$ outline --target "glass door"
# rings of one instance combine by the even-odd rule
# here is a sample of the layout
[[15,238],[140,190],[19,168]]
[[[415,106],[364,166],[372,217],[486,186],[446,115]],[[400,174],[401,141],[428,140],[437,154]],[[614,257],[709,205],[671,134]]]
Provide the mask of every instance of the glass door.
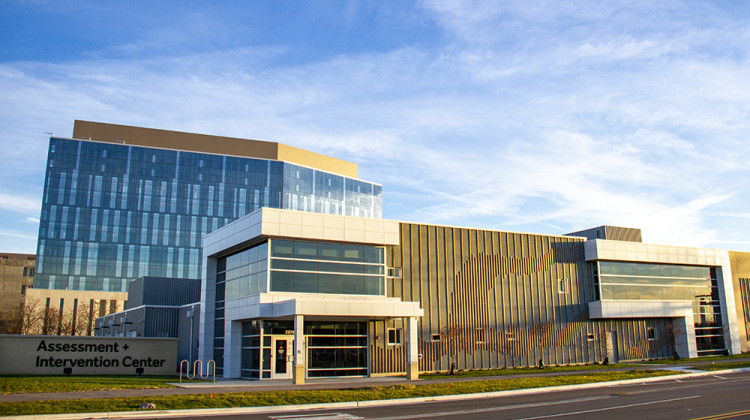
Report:
[[293,351],[293,340],[288,337],[272,337],[271,379],[291,379],[292,375]]

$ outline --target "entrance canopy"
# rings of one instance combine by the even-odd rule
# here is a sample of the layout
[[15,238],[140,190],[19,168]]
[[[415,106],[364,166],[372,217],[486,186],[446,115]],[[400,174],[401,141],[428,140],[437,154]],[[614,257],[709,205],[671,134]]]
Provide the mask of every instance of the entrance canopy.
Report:
[[248,304],[247,300],[227,301],[226,319],[236,320],[262,318],[287,318],[299,315],[332,318],[344,318],[359,317],[371,320],[394,318],[423,317],[423,310],[419,306],[419,302],[405,302],[397,298],[378,296],[356,296],[322,295],[318,294],[308,295],[260,294],[252,297],[255,302]]

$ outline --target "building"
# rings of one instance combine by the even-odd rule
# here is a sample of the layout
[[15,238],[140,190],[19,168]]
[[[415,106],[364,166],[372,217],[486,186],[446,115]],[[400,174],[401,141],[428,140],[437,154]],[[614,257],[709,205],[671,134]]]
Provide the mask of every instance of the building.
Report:
[[140,337],[163,338],[178,338],[178,360],[188,360],[190,364],[198,357],[196,342],[198,335],[200,304],[200,280],[145,277],[134,280],[129,285],[128,290],[127,307],[121,311],[97,318],[95,322],[95,335],[105,337]]
[[[88,313],[98,316],[120,311],[125,307],[128,283],[143,276],[200,280],[202,236],[262,207],[281,208],[329,214],[342,214],[373,218],[381,218],[382,186],[357,179],[357,164],[276,143],[81,121],[75,121],[73,138],[51,137],[49,146],[34,277],[35,299],[45,306],[46,313],[58,313],[61,324],[66,316],[76,316],[81,301]],[[58,331],[70,329],[60,325]]]
[[[750,351],[750,253],[644,244],[640,229],[604,226],[559,236],[430,225],[382,219],[382,187],[357,179],[356,165],[275,143],[76,121],[73,139],[51,138],[34,289],[71,294],[65,302],[81,293],[122,293],[130,283],[129,297],[119,296],[109,315],[102,312],[94,327],[98,336],[178,337],[180,359],[216,362],[217,373],[227,378],[292,379],[295,384],[314,377],[402,375],[416,379],[420,372],[589,363],[709,355]],[[93,306],[96,299],[79,297]]]
[[[204,238],[200,359],[215,360],[223,377],[259,379],[292,378],[302,384],[307,377],[404,374],[413,379],[420,372],[511,367],[589,363],[609,361],[686,357],[739,352],[748,347],[748,279],[733,276],[733,270],[747,274],[749,255],[716,250],[643,244],[638,229],[601,227],[567,236],[539,235],[312,214],[264,208],[211,233]],[[735,282],[745,288],[735,297]]]
[[13,333],[17,334],[23,331],[23,321],[22,317],[24,297],[28,288],[32,287],[35,267],[35,256],[27,254],[0,253],[0,333]]
[[37,251],[37,266],[34,282],[36,288],[45,289],[125,292],[128,282],[143,276],[200,279],[200,251],[202,236],[262,207],[281,208],[322,213],[381,218],[382,186],[356,179],[358,170],[355,164],[275,143],[80,121],[75,121],[73,139],[51,137],[49,147]]

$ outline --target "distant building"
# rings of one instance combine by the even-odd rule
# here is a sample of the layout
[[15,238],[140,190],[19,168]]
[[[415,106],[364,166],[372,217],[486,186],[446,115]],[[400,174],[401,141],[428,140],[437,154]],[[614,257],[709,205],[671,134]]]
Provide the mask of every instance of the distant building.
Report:
[[35,267],[35,255],[7,253],[0,253],[0,333],[20,333],[22,328],[20,316],[22,310],[22,306],[27,291],[33,284],[33,279]]
[[198,356],[196,342],[199,333],[200,295],[200,280],[145,277],[134,280],[129,285],[128,290],[127,306],[124,310],[98,318],[95,322],[95,336],[170,338],[179,338],[178,347],[178,359],[193,362]]

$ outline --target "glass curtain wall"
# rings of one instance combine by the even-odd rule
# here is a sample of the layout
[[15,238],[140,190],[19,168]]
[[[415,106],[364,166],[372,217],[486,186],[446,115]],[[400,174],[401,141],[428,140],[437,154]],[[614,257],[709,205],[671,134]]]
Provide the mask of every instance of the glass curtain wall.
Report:
[[385,296],[385,271],[384,248],[374,246],[271,239],[270,292],[291,292],[337,294],[374,295]]
[[724,339],[724,330],[721,318],[720,299],[718,287],[717,270],[713,267],[642,263],[600,261],[593,264],[591,268],[594,277],[597,296],[601,296],[601,300],[685,300],[692,301],[698,355],[720,354],[726,350]]
[[354,376],[364,376],[368,375],[367,322],[305,322],[305,333],[308,351],[307,365],[307,377]]
[[370,218],[382,218],[382,186],[368,182],[324,172],[288,163],[284,163],[284,199],[283,208],[285,209]]
[[143,276],[199,279],[201,270],[201,240],[203,236],[262,207],[278,208],[363,217],[381,218],[382,186],[279,161],[209,154],[88,141],[51,138],[49,148],[40,222],[35,281],[35,288],[126,292],[128,282]]
[[[306,321],[304,325],[304,334],[307,351],[307,377],[366,376],[368,372],[367,322],[340,322]],[[293,336],[289,334],[294,328],[293,322],[280,320],[250,320],[242,323],[242,377],[250,379],[269,379],[272,375],[272,337],[288,337],[291,342]]]

